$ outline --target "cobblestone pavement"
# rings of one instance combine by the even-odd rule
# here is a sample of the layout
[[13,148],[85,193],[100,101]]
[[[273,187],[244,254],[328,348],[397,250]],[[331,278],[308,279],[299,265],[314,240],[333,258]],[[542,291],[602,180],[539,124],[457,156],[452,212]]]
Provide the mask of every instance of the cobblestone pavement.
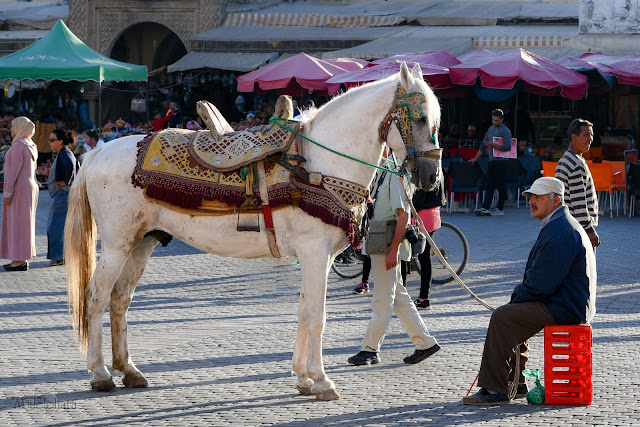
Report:
[[[150,382],[149,389],[126,390],[116,374],[117,392],[108,394],[91,393],[85,363],[75,343],[68,312],[63,267],[49,267],[46,258],[46,223],[50,198],[43,191],[38,209],[37,236],[38,255],[27,272],[0,272],[0,425],[101,425],[369,425],[507,425],[639,425],[636,407],[640,398],[637,347],[640,340],[639,246],[640,217],[602,217],[599,232],[603,242],[597,253],[599,278],[598,313],[594,321],[594,403],[590,406],[532,406],[521,401],[505,407],[479,408],[462,405],[461,401],[477,374],[490,312],[469,297],[456,283],[432,288],[433,310],[422,316],[443,350],[419,365],[404,365],[402,358],[414,351],[398,320],[393,318],[381,354],[384,363],[371,367],[351,367],[345,360],[357,352],[370,315],[370,295],[351,295],[357,280],[344,280],[330,274],[327,297],[327,325],[324,337],[324,364],[343,396],[340,401],[322,402],[297,394],[290,371],[297,321],[299,267],[294,264],[279,264],[272,260],[235,260],[201,253],[178,241],[156,250],[137,289],[128,317],[131,356]],[[444,215],[444,219],[461,227],[471,246],[470,264],[461,276],[474,291],[494,307],[507,302],[514,285],[521,279],[526,258],[538,232],[538,221],[529,217],[528,209],[510,207],[504,217],[479,217],[469,214]],[[541,333],[532,340],[531,368],[543,368]],[[105,314],[104,350],[108,367],[111,361],[108,319]],[[417,295],[419,283],[414,274],[408,286],[411,294]]]

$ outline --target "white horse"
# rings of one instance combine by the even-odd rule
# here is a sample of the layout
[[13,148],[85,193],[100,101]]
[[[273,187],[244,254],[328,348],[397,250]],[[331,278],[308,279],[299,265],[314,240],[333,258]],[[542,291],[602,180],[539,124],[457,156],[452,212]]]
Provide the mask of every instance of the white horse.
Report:
[[[135,287],[158,240],[147,233],[159,229],[201,250],[223,256],[243,258],[272,257],[266,233],[236,232],[238,217],[234,215],[212,216],[196,216],[164,207],[146,198],[143,190],[132,185],[131,179],[136,161],[136,145],[142,136],[129,136],[109,144],[87,155],[71,190],[64,238],[69,302],[72,307],[74,328],[82,350],[87,353],[87,368],[92,373],[90,383],[94,391],[114,391],[116,387],[104,362],[102,350],[102,316],[109,305],[112,336],[113,368],[124,373],[123,382],[126,387],[148,387],[147,381],[134,364],[128,350],[126,316]],[[404,63],[400,72],[394,76],[353,89],[337,97],[319,109],[303,123],[303,135],[332,149],[373,164],[379,164],[384,143],[383,139],[413,174],[413,181],[423,188],[433,188],[442,176],[438,143],[432,136],[440,121],[440,104],[417,67],[410,72]],[[302,284],[298,314],[298,330],[293,359],[293,370],[297,376],[296,387],[302,395],[315,395],[318,400],[336,400],[341,396],[324,371],[322,356],[322,336],[325,325],[325,302],[328,271],[335,256],[349,245],[343,229],[325,223],[294,206],[286,206],[274,210],[273,221],[280,255],[299,258],[302,271]],[[372,167],[337,155],[302,139],[300,143],[307,170],[345,179],[368,188],[374,174]],[[405,110],[414,115],[410,121],[400,119],[398,106],[408,101],[397,97],[400,86],[418,102]],[[101,240],[101,254],[96,266],[97,231]],[[264,218],[260,215],[260,227],[264,230]]]

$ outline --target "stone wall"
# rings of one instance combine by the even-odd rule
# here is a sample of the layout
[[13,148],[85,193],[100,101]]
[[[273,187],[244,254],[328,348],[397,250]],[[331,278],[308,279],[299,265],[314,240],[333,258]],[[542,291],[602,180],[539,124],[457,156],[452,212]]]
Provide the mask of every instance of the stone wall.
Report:
[[223,22],[227,6],[227,0],[162,0],[158,1],[146,0],[69,0],[69,27],[79,38],[92,48],[108,56],[115,42],[124,31],[133,25],[144,22],[154,22],[165,26],[176,34],[182,41],[185,46],[189,46],[190,37],[218,26]]

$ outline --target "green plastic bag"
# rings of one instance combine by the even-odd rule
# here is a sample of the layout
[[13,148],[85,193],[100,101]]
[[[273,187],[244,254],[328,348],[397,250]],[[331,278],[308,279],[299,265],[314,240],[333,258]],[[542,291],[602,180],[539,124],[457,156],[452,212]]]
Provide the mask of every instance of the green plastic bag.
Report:
[[539,373],[538,369],[532,370],[527,369],[523,371],[523,376],[531,376],[535,378],[535,387],[527,393],[526,398],[529,403],[539,405],[544,404],[545,398],[545,391],[543,387],[540,382]]

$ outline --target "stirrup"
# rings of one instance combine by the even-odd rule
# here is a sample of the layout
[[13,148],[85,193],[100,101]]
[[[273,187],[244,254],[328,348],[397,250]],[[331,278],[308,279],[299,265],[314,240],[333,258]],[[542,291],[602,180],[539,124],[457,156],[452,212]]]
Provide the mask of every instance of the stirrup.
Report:
[[239,220],[241,215],[239,213],[238,215],[237,226],[236,230],[239,232],[260,232],[259,210],[257,212],[256,225],[244,225],[246,224],[240,225]]

